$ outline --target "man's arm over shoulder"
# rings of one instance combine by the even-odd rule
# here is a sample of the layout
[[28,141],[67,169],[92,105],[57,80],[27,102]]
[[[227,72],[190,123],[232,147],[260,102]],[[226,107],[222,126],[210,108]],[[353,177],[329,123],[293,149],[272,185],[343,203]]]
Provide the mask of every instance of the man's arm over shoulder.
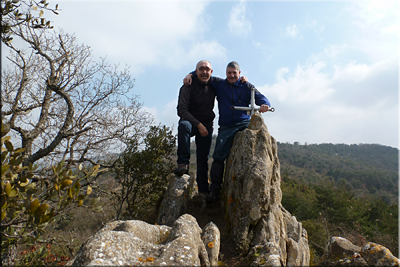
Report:
[[211,76],[210,79],[211,83],[216,83],[214,84],[221,82],[223,82],[225,79],[219,77]]
[[189,112],[190,98],[190,94],[191,86],[187,86],[185,85],[180,88],[179,98],[178,96],[177,114],[182,120],[186,120],[192,123],[193,126],[197,127],[200,122]]

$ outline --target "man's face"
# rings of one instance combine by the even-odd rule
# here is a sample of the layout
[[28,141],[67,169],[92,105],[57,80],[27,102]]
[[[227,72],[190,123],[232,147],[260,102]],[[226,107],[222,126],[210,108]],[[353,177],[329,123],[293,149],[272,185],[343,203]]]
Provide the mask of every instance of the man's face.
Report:
[[226,72],[227,79],[229,83],[236,83],[239,79],[239,78],[241,71],[235,68],[231,67],[227,67]]
[[204,63],[201,63],[197,66],[196,73],[198,77],[201,82],[207,83],[210,78],[213,71],[211,66],[210,63],[206,62],[202,62]]

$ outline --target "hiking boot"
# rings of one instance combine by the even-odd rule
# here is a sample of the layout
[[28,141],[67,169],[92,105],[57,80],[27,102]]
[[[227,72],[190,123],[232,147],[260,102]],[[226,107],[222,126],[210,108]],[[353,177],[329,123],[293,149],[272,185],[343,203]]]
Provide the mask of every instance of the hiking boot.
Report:
[[219,194],[214,192],[211,192],[206,198],[206,202],[209,203],[213,203],[217,201],[219,197]]
[[177,168],[174,170],[174,174],[179,175],[177,176],[182,176],[184,174],[188,174],[189,169],[189,165],[183,164],[179,164]]

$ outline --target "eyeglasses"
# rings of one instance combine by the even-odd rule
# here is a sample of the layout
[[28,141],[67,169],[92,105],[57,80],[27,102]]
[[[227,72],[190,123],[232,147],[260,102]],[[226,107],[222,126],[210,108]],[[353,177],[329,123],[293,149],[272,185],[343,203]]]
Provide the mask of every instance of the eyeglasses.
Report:
[[202,66],[200,68],[199,66],[199,71],[204,71],[208,72],[212,70],[211,68]]

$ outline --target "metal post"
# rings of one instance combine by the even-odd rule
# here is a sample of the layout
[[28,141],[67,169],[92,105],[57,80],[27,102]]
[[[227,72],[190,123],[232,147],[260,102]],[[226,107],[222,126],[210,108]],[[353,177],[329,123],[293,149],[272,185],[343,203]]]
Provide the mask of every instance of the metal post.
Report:
[[[260,108],[255,106],[255,89],[254,86],[251,90],[251,98],[250,107],[234,106],[233,108],[237,110],[243,110],[247,111],[247,115],[254,115],[255,111],[259,111],[260,109]],[[272,107],[270,107],[270,109],[268,111],[274,112],[276,110]]]
[[255,90],[254,86],[251,90],[251,114],[250,114],[251,116],[254,115],[255,111]]

